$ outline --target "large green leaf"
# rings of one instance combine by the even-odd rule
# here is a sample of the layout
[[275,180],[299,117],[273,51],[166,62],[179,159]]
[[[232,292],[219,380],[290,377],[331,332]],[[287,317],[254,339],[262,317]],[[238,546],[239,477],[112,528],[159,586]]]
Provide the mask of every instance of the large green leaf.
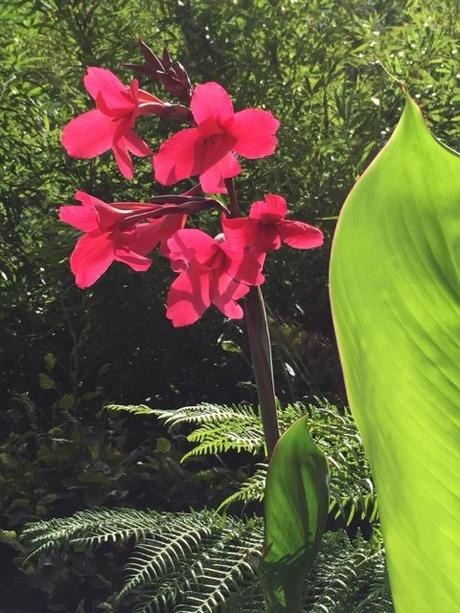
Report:
[[452,613],[460,610],[460,301],[459,267],[460,245],[460,157],[434,139],[427,128],[419,108],[408,96],[404,113],[389,142],[355,185],[341,212],[333,246],[330,276],[330,285],[334,319],[349,400],[362,435],[376,484],[394,601],[398,613]]
[[269,612],[286,611],[292,613],[298,613],[301,609],[302,594],[306,572],[311,566],[318,551],[328,512],[328,470],[325,457],[312,440],[309,434],[307,424],[308,417],[302,417],[289,427],[277,443],[268,469],[265,496],[265,547],[263,569],[266,595]]

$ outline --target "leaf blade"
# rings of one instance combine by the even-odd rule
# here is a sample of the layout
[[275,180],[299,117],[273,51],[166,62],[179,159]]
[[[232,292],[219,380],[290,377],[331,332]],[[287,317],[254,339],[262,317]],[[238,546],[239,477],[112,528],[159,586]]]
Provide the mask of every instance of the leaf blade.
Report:
[[460,362],[459,328],[460,314],[460,273],[458,262],[460,243],[460,157],[432,137],[417,106],[408,96],[403,115],[390,140],[353,188],[341,212],[332,250],[330,281],[332,309],[350,405],[361,432],[376,482],[391,582],[396,610],[403,613],[413,610],[423,613],[454,610],[460,601],[460,548],[457,519],[460,514],[460,456],[458,452],[460,392],[458,366]]
[[310,437],[307,426],[308,417],[302,417],[289,427],[277,443],[268,469],[265,496],[265,551],[263,565],[263,572],[266,596],[270,611],[288,611],[294,613],[301,610],[302,594],[305,574],[312,565],[319,548],[328,513],[328,470],[325,457]]

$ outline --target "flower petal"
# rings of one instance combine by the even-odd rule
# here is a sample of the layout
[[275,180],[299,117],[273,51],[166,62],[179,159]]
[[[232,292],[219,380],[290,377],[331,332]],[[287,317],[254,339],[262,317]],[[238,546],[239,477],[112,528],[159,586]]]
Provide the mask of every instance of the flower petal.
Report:
[[132,130],[128,130],[119,136],[113,144],[112,148],[114,156],[121,174],[128,179],[132,179],[134,175],[134,166],[129,152],[141,157],[152,154],[152,152],[146,143],[136,134]]
[[153,260],[137,253],[126,248],[117,248],[115,251],[114,258],[115,260],[126,264],[134,270],[139,272],[143,272],[149,269]]
[[146,223],[138,223],[132,230],[132,235],[126,243],[130,250],[134,251],[139,254],[144,256],[151,252],[160,242],[162,238],[158,228],[157,220],[153,220],[152,222]]
[[114,73],[107,69],[96,67],[89,67],[84,78],[84,84],[86,89],[93,99],[97,101],[98,96],[102,96],[104,102],[107,107],[125,109],[136,105],[133,96],[129,93],[130,89],[122,83]]
[[73,252],[70,258],[71,269],[75,276],[77,286],[83,289],[93,285],[104,273],[108,269],[114,258],[114,248],[113,243],[108,233],[103,233],[95,236],[86,234],[79,239]]
[[256,251],[249,249],[233,249],[227,244],[221,242],[220,247],[227,256],[224,269],[225,273],[238,282],[242,282],[248,285],[261,285],[265,280],[262,270],[266,255],[264,252]]
[[195,229],[181,229],[174,233],[173,236],[166,241],[167,251],[168,257],[173,261],[179,261],[185,263],[189,263],[196,262],[201,265],[205,265],[211,262],[215,255],[220,249],[218,243],[210,236],[201,230]]
[[61,142],[69,155],[73,157],[88,159],[95,157],[109,150],[112,146],[113,138],[117,127],[117,123],[96,109],[82,114],[72,120],[64,127],[61,138]]
[[252,246],[257,243],[257,236],[259,228],[258,220],[247,217],[233,218],[228,218],[222,215],[221,222],[225,238],[230,247],[234,249],[243,249],[247,247]]
[[170,214],[166,215],[159,220],[158,226],[157,226],[161,241],[165,241],[169,238],[177,231],[184,228],[187,219],[187,215],[183,213],[176,214]]
[[134,175],[134,167],[133,162],[129,154],[127,144],[124,138],[120,137],[112,147],[113,154],[121,174],[127,179],[132,179]]
[[180,327],[193,324],[199,319],[210,305],[209,274],[201,272],[198,267],[193,266],[188,270],[181,273],[172,284],[168,293],[167,300],[167,310],[166,315],[172,322],[174,327]]
[[224,179],[231,178],[238,175],[241,171],[241,167],[233,154],[230,151],[226,156],[208,169],[200,174],[200,181],[203,192],[208,193],[226,193],[227,191],[225,186]]
[[74,196],[77,201],[81,202],[82,206],[66,205],[60,207],[59,212],[59,220],[68,224],[84,232],[91,232],[95,230],[99,227],[99,216],[97,207],[101,205],[105,206],[105,203],[99,199],[85,192],[77,190]]
[[95,209],[87,206],[75,206],[72,205],[68,206],[61,206],[59,210],[59,220],[68,224],[84,232],[91,232],[97,229],[99,217]]
[[151,149],[145,141],[132,130],[127,130],[124,135],[125,142],[128,149],[131,153],[139,157],[142,157],[150,155],[153,153]]
[[281,240],[292,248],[309,249],[319,247],[324,243],[324,237],[322,231],[317,228],[303,222],[287,220],[281,220],[278,225]]
[[265,223],[256,218],[247,217],[231,219],[222,218],[222,225],[225,237],[227,242],[232,249],[251,249],[257,252],[266,252],[279,249],[281,245],[278,229],[276,223]]
[[225,89],[219,84],[215,82],[209,82],[199,85],[197,85],[193,91],[191,102],[191,110],[196,123],[199,124],[210,118],[218,119],[222,123],[233,117],[233,106],[231,98]]
[[162,144],[158,152],[153,158],[153,166],[156,180],[163,185],[170,185],[189,177],[199,173],[201,161],[203,157],[203,139],[196,128],[188,128],[178,132]]
[[214,281],[211,290],[211,302],[227,317],[233,319],[242,319],[244,314],[242,307],[235,301],[249,293],[249,287],[235,281],[227,273],[221,273]]
[[251,207],[249,216],[252,218],[268,222],[273,221],[278,221],[282,219],[287,215],[288,211],[286,200],[281,196],[273,194],[268,194],[263,201],[254,202]]
[[[175,233],[178,229],[182,228],[186,218],[185,214],[170,214],[158,219],[154,219],[146,223],[138,223],[134,228],[133,238],[129,241],[129,248],[139,254],[146,255],[152,251],[161,241],[165,241]],[[167,256],[167,253],[162,254]]]
[[91,208],[96,208],[101,205],[108,206],[104,201],[81,190],[77,190],[74,196],[76,200],[80,202],[83,206]]
[[279,127],[279,121],[275,118],[271,112],[259,109],[246,109],[235,114],[233,122],[228,129],[230,133],[235,139],[233,150],[244,157],[252,159],[259,158],[271,155],[275,151],[277,144],[277,139],[275,135]]
[[96,107],[104,114],[112,118],[120,118],[124,116],[133,115],[134,117],[137,113],[137,104],[131,97],[129,93],[125,92],[125,99],[118,101],[118,105],[109,106],[106,101],[102,92],[100,92],[97,97],[96,102]]

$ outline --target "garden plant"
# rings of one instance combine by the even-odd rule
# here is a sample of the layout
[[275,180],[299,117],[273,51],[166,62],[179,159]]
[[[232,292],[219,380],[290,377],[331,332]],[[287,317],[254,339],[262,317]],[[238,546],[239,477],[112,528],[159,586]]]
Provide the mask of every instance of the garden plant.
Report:
[[[262,271],[268,253],[285,245],[302,250],[322,246],[323,232],[309,224],[289,219],[286,199],[273,193],[252,204],[248,216],[242,216],[234,179],[242,171],[237,157],[262,158],[275,152],[279,123],[269,110],[251,109],[235,112],[231,98],[222,85],[212,82],[192,86],[186,70],[165,50],[161,59],[141,40],[140,47],[146,63],[131,68],[157,81],[180,103],[166,102],[142,89],[136,78],[127,87],[108,69],[89,67],[83,83],[98,107],[72,120],[63,130],[62,143],[70,155],[90,159],[111,149],[120,172],[128,179],[134,175],[131,155],[152,155],[150,147],[133,131],[138,115],[157,115],[190,124],[166,140],[151,160],[156,180],[166,186],[196,175],[200,182],[181,194],[154,195],[149,203],[117,202],[109,204],[82,191],[75,193],[80,205],[63,205],[59,217],[82,232],[69,261],[78,286],[84,289],[94,284],[115,260],[144,273],[152,264],[151,253],[156,246],[178,274],[168,291],[166,315],[175,327],[194,324],[212,304],[231,320],[245,317],[258,395],[259,409],[268,464],[264,494],[264,543],[261,551],[256,526],[244,526],[246,536],[232,546],[233,530],[206,552],[206,539],[213,536],[212,524],[221,519],[203,515],[186,522],[187,516],[146,515],[158,523],[138,545],[127,568],[129,576],[117,599],[140,587],[149,594],[135,610],[213,610],[239,594],[251,576],[258,574],[267,611],[302,611],[306,573],[312,567],[320,545],[328,514],[329,476],[325,456],[309,437],[307,416],[300,417],[280,436],[270,340],[265,307],[260,287],[265,279]],[[346,381],[350,386],[351,404],[363,422],[372,414],[364,438],[381,481],[392,479],[388,491],[381,485],[381,501],[388,514],[382,525],[389,542],[390,577],[395,593],[396,610],[431,610],[435,603],[447,612],[457,603],[455,572],[459,554],[455,518],[442,513],[443,506],[458,508],[458,466],[452,464],[452,483],[438,475],[426,494],[420,486],[439,463],[441,471],[456,431],[455,426],[439,430],[427,473],[422,461],[404,477],[408,457],[418,452],[416,429],[432,430],[430,413],[424,411],[421,398],[412,404],[414,411],[403,412],[401,429],[394,431],[397,420],[377,391],[385,389],[384,366],[376,373],[367,369],[368,343],[383,343],[384,365],[391,365],[385,347],[396,335],[395,347],[407,358],[407,370],[416,367],[421,373],[420,391],[429,379],[431,393],[448,386],[438,406],[455,425],[459,387],[456,381],[457,343],[449,344],[458,321],[455,250],[459,226],[453,223],[458,187],[458,156],[435,141],[423,124],[420,111],[407,94],[406,110],[390,142],[355,187],[339,221],[333,253],[331,287]],[[45,551],[63,537],[77,542],[115,540],[120,530],[103,526],[107,516],[102,511],[102,523],[88,535],[84,513],[68,526],[67,521],[29,526],[25,532],[37,547],[32,555]],[[378,253],[378,242],[386,230],[389,236],[410,228],[415,263],[405,255],[397,273],[408,276],[406,281],[391,280],[399,294],[397,301],[385,291],[387,274],[377,269],[398,256],[396,248]],[[439,544],[431,536],[428,543],[441,554],[436,572],[428,570],[423,591],[416,585],[427,561],[428,544],[414,542],[412,531],[435,515],[442,526]],[[350,329],[358,307],[363,304],[361,318],[369,317],[369,297],[361,298],[365,283],[375,286],[376,309],[388,312],[389,321],[362,331],[358,344]],[[391,537],[391,516],[398,503],[392,470],[400,472],[403,489],[414,488],[406,514],[408,527],[398,521],[397,536]],[[222,230],[214,238],[196,227],[185,227],[190,216],[209,209],[217,209]],[[351,255],[367,243],[358,235],[360,220],[347,221],[351,213],[362,210],[362,233],[373,227],[368,218],[381,212],[390,222],[376,224],[368,255]],[[425,309],[420,302],[419,292],[433,300],[438,291],[438,315],[430,326],[424,325]],[[413,375],[393,385],[398,396],[417,393]],[[125,537],[144,533],[126,508],[120,514],[130,527]],[[379,450],[375,421],[379,413],[388,434]],[[387,165],[406,183],[387,188]],[[415,226],[418,211],[438,227],[433,237],[422,221]],[[425,507],[441,507],[426,518],[417,511],[423,498]],[[414,349],[421,346],[412,336],[421,332],[426,347],[418,357]],[[361,265],[372,257],[376,257],[375,271],[371,274]],[[400,442],[407,418],[412,415],[416,422]],[[190,557],[203,541],[202,562]],[[247,558],[262,555],[259,571]],[[433,363],[431,377],[422,366],[426,359]],[[223,546],[230,555],[225,563],[218,556]],[[416,298],[419,317],[409,307],[412,297]],[[418,265],[416,289],[410,285]],[[447,336],[440,350],[438,345],[441,334]],[[393,445],[390,465],[386,450]],[[453,245],[453,254],[440,248]],[[229,203],[216,197],[226,193]],[[373,390],[368,398],[366,379]],[[434,361],[432,351],[442,352]],[[364,363],[364,372],[354,372]]]
[[[0,127],[5,181],[0,206],[3,237],[0,271],[5,298],[0,305],[3,330],[0,459],[0,562],[4,570],[0,595],[5,611],[211,611],[451,612],[460,598],[459,583],[458,344],[459,156],[444,143],[457,146],[459,98],[454,75],[458,50],[458,6],[444,0],[436,17],[423,3],[335,2],[240,1],[122,2],[107,2],[15,1],[1,13],[14,37],[3,36],[5,55],[4,113]],[[135,42],[142,31],[156,53],[144,41]],[[336,357],[332,323],[341,357]]]

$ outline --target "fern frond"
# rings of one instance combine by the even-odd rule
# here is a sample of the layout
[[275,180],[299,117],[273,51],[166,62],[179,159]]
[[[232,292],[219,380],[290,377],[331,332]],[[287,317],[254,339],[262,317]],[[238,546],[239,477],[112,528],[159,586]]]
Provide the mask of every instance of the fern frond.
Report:
[[125,569],[126,581],[118,596],[121,599],[129,592],[140,585],[157,582],[163,576],[174,569],[178,563],[200,549],[203,538],[212,536],[212,531],[209,526],[201,521],[200,517],[196,516],[196,525],[190,530],[190,523],[178,516],[171,523],[165,531],[152,538],[144,538],[135,548]]
[[[322,546],[314,567],[307,577],[305,583],[302,613],[358,613],[394,613],[391,597],[386,579],[384,554],[381,541],[377,539],[366,541],[359,537],[352,542],[344,531],[325,533]],[[242,613],[259,613],[264,610],[263,592],[260,581],[256,581],[252,586],[229,599],[227,610]]]
[[[125,582],[119,594],[118,599],[130,594],[136,599],[132,610],[136,613],[211,613],[215,611],[246,613],[258,613],[264,610],[263,595],[258,568],[261,557],[263,538],[263,521],[257,518],[246,521],[208,511],[180,513],[115,509],[110,511],[83,511],[71,517],[39,522],[28,527],[22,538],[36,547],[35,552],[56,549],[66,544],[66,535],[72,535],[71,544],[90,549],[93,544],[104,542],[109,526],[114,532],[122,532],[122,537],[117,536],[118,544],[128,538],[134,540],[136,544],[126,567]],[[351,542],[344,532],[326,533],[322,549],[305,585],[305,612],[315,613],[351,611],[363,613],[389,613],[393,610],[388,592],[381,538],[377,535],[370,543],[361,538]]]
[[[363,519],[375,520],[378,515],[376,496],[359,434],[348,409],[340,409],[324,400],[315,397],[315,404],[292,403],[278,410],[281,431],[285,430],[300,417],[308,415],[311,436],[327,457],[331,473],[330,492],[330,513],[335,519],[342,517],[348,526],[357,513]],[[245,452],[255,455],[264,452],[264,440],[262,422],[256,410],[248,405],[219,405],[208,402],[175,410],[163,410],[153,409],[149,411],[171,429],[186,424],[194,428],[187,438],[195,446],[183,456],[182,461],[195,457],[232,451]],[[255,497],[251,500],[260,501],[263,496],[264,483],[260,474],[241,488],[241,493],[235,492],[235,498],[226,498],[221,507],[240,500],[251,502],[250,495]]]
[[223,525],[215,527],[212,538],[203,539],[201,550],[186,564],[182,563],[175,571],[163,577],[161,581],[153,583],[149,591],[145,593],[134,613],[166,613],[173,610],[178,613],[182,611],[213,611],[221,604],[226,602],[232,593],[237,593],[254,578],[260,560],[263,536],[261,522],[257,520],[246,523],[227,517]]
[[205,424],[195,430],[186,437],[188,441],[194,443],[200,443],[183,456],[181,460],[183,462],[192,457],[215,454],[233,450],[239,452],[245,451],[252,454],[257,454],[263,450],[265,443],[263,434],[260,429],[258,419],[255,415],[253,421],[243,421],[239,419],[229,419],[220,424]]
[[175,609],[176,613],[196,613],[207,612],[211,613],[227,601],[229,597],[251,582],[254,578],[260,561],[263,532],[261,523],[254,520],[247,523],[231,521],[229,526],[222,531],[222,537],[207,555],[206,564],[202,574],[196,578],[196,583],[185,596],[183,603],[178,605]]
[[35,546],[28,559],[67,544],[78,545],[89,548],[99,545],[105,542],[114,542],[123,543],[131,539],[136,541],[157,531],[163,530],[168,522],[167,518],[163,514],[153,511],[140,511],[120,508],[114,513],[109,510],[88,510],[79,512],[68,518],[57,518],[28,525],[23,531],[21,538]]
[[153,413],[168,427],[173,428],[184,423],[189,424],[199,424],[210,423],[217,424],[224,423],[230,420],[235,421],[253,423],[258,417],[253,407],[246,405],[221,405],[205,402],[195,405],[186,406],[178,409],[170,410],[152,409]]
[[154,414],[154,410],[147,406],[142,404],[140,405],[127,405],[107,404],[104,408],[110,411],[117,412],[124,411],[128,412],[132,414],[139,415]]
[[240,488],[235,492],[229,496],[219,505],[218,510],[219,511],[236,502],[241,502],[246,504],[252,502],[260,502],[263,500],[267,473],[268,468],[268,464],[264,463],[257,463],[255,472],[247,480],[243,482]]
[[[359,434],[348,409],[340,409],[324,400],[316,399],[316,404],[305,405],[298,403],[288,405],[279,409],[279,421],[282,432],[304,414],[309,415],[309,426],[311,436],[327,457],[331,473],[330,492],[330,513],[336,519],[341,515],[348,526],[358,512],[362,519],[367,518],[372,522],[376,519],[378,512],[376,496]],[[258,415],[246,406],[242,407],[246,420],[235,418],[235,407],[211,405],[196,405],[193,409],[193,424],[198,420],[199,411],[203,406],[203,414],[202,418],[205,423],[194,430],[188,436],[188,441],[199,444],[183,456],[183,460],[199,455],[220,453],[231,450],[256,454],[262,451],[264,444],[262,423]],[[220,508],[226,507],[230,504],[238,501],[249,502],[262,500],[265,486],[264,470],[258,470],[237,491],[222,502]],[[178,423],[185,423],[189,418],[182,414]]]

